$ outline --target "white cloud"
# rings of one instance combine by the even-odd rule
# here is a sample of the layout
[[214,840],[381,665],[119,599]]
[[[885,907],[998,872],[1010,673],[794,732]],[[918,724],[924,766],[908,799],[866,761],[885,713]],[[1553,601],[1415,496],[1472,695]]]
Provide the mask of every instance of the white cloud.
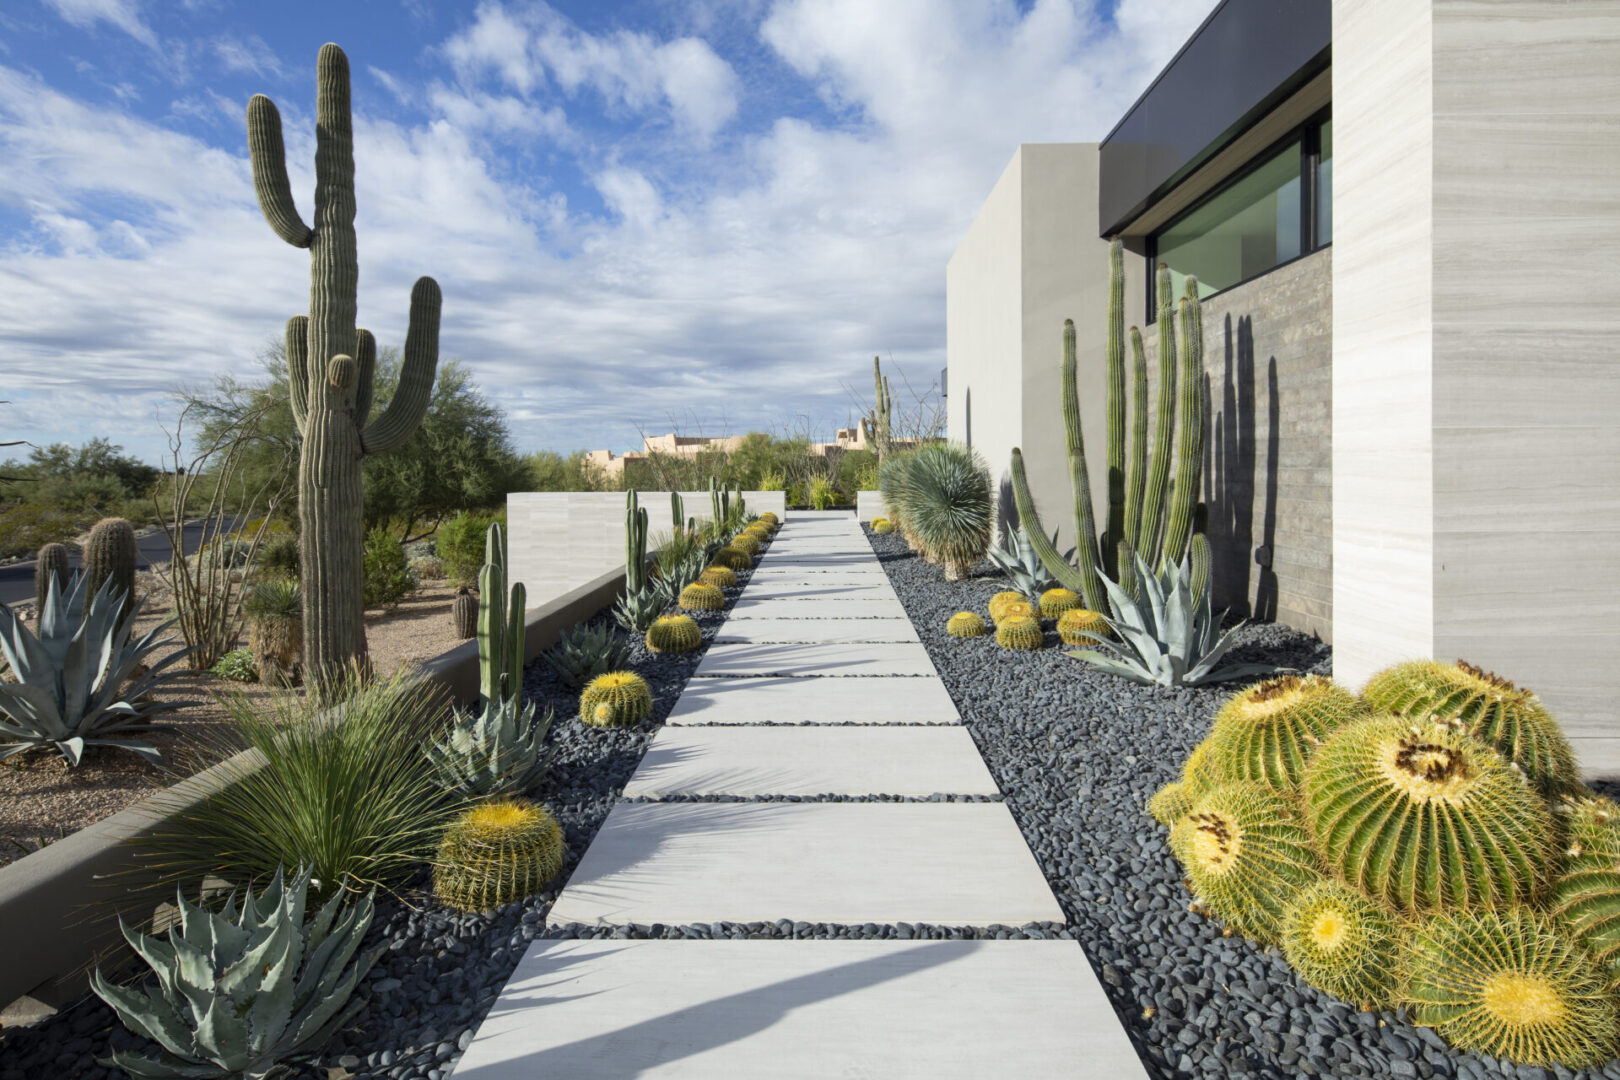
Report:
[[85,29],[93,28],[98,22],[108,22],[153,50],[158,49],[158,42],[155,34],[140,17],[138,0],[45,0],[64,20],[75,26]]
[[273,77],[278,79],[284,77],[284,71],[272,48],[256,34],[241,38],[227,35],[215,39],[212,43],[212,48],[226,71]]

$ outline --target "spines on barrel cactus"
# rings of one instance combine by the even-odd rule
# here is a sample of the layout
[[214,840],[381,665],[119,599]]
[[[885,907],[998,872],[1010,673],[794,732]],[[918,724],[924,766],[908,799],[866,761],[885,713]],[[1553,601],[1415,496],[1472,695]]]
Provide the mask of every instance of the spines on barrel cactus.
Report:
[[581,696],[580,715],[583,721],[593,726],[617,726],[638,723],[651,715],[653,707],[651,692],[645,681],[634,673],[621,671],[604,674],[592,680],[586,687]]
[[728,545],[720,548],[711,559],[714,564],[736,571],[746,570],[752,567],[753,560],[751,555],[737,547]]
[[760,519],[768,522],[774,527],[779,525],[780,519],[773,511],[766,511],[760,515]]
[[1003,604],[1000,608],[1000,618],[994,620],[998,626],[1005,621],[1016,618],[1029,618],[1038,621],[1039,617],[1038,608],[1026,601],[1019,600]]
[[1079,596],[1071,590],[1060,587],[1044,590],[1039,599],[1039,611],[1043,618],[1056,620],[1069,611],[1081,609],[1082,605]]
[[1057,619],[1057,631],[1064,644],[1073,646],[1092,645],[1109,637],[1109,622],[1100,613],[1077,607],[1063,612]]
[[724,594],[719,586],[704,583],[700,581],[686,586],[679,595],[678,604],[681,608],[691,611],[717,611],[723,609],[725,604]]
[[68,549],[61,543],[47,543],[40,548],[36,556],[35,585],[36,609],[43,612],[53,586],[58,593],[66,592],[70,576]]
[[701,643],[701,629],[690,616],[674,614],[661,616],[649,627],[645,639],[648,649],[656,653],[681,653],[696,649]]
[[1173,828],[1177,822],[1191,810],[1194,801],[1185,781],[1178,780],[1165,784],[1148,801],[1148,812],[1158,822],[1168,828]]
[[1520,907],[1503,911],[1447,912],[1421,923],[1412,937],[1403,964],[1406,1003],[1413,1022],[1432,1027],[1452,1046],[1525,1064],[1577,1068],[1612,1060],[1620,1039],[1620,1018],[1600,972],[1582,952],[1541,915]]
[[732,538],[730,545],[733,549],[741,551],[747,555],[752,556],[758,554],[762,546],[760,540],[755,536],[749,534],[745,531]]
[[1284,910],[1280,918],[1280,941],[1287,960],[1307,983],[1341,999],[1369,1008],[1386,1008],[1393,1004],[1396,994],[1395,964],[1401,943],[1399,923],[1386,909],[1338,881],[1326,880],[1305,888]]
[[1563,802],[1565,846],[1563,865],[1550,890],[1548,908],[1555,922],[1588,951],[1605,972],[1611,991],[1620,991],[1620,807],[1607,798],[1589,797]]
[[452,620],[458,637],[464,639],[471,638],[477,633],[478,611],[478,599],[472,593],[470,589],[464,586],[459,589],[452,603]]
[[1501,906],[1533,901],[1549,874],[1555,832],[1550,812],[1538,794],[1488,745],[1449,728],[1380,714],[1337,728],[1309,759],[1302,788],[1306,817],[1325,859],[1346,882],[1404,912]]
[[89,534],[83,552],[87,582],[86,595],[95,595],[109,579],[122,598],[123,611],[127,612],[133,603],[136,550],[134,530],[130,522],[122,518],[104,518],[96,523]]
[[997,644],[1003,648],[1018,650],[1037,650],[1043,645],[1044,637],[1039,620],[1031,615],[1007,615],[997,625],[996,638]]
[[966,638],[982,636],[986,631],[986,626],[982,618],[976,612],[964,611],[951,615],[946,624],[946,631],[949,636]]
[[1208,739],[1215,769],[1226,778],[1256,781],[1289,794],[1301,781],[1307,760],[1329,733],[1345,724],[1369,715],[1367,706],[1327,677],[1284,675],[1255,684],[1232,696],[1217,714]]
[[[1158,567],[1177,565],[1186,554],[1199,494],[1203,450],[1204,382],[1201,313],[1196,279],[1189,274],[1184,280],[1185,292],[1179,304],[1181,362],[1176,472]],[[1161,363],[1174,363],[1175,354],[1161,349]]]
[[328,43],[319,51],[317,74],[314,228],[304,224],[291,197],[278,109],[265,95],[254,95],[247,108],[248,139],[255,190],[262,212],[275,233],[292,246],[309,249],[311,260],[310,311],[289,320],[285,337],[291,410],[302,440],[299,479],[300,542],[307,672],[322,690],[336,686],[347,668],[366,654],[362,591],[363,527],[362,459],[401,446],[418,428],[430,399],[437,366],[441,295],[435,280],[423,276],[414,285],[399,380],[386,410],[371,419],[376,348],[372,334],[355,326],[358,272],[354,219],[356,214],[349,61],[339,46]]
[[483,912],[536,894],[561,871],[565,855],[565,842],[561,827],[549,811],[521,800],[506,799],[474,807],[456,818],[447,829],[436,854],[433,877],[435,895],[448,906],[464,912]]
[[1183,765],[1182,778],[1188,785],[1190,792],[1196,797],[1213,787],[1230,779],[1221,774],[1212,762],[1210,742],[1207,738],[1194,748]]
[[1170,845],[1184,867],[1197,898],[1235,931],[1266,945],[1279,941],[1282,912],[1301,890],[1322,880],[1318,859],[1291,803],[1264,786],[1240,781],[1215,787],[1195,799],[1190,810],[1174,825]]
[[1022,592],[1010,590],[1004,590],[993,595],[987,605],[992,621],[999,622],[1002,617],[1003,610],[1009,605],[1019,603],[1028,604],[1029,600]]
[[699,580],[702,584],[714,586],[718,588],[733,587],[737,585],[737,577],[735,571],[723,566],[711,566],[706,568],[700,573]]
[[1363,697],[1377,709],[1403,716],[1431,719],[1450,724],[1490,744],[1519,767],[1548,797],[1578,781],[1573,752],[1556,722],[1533,693],[1515,686],[1512,682],[1459,659],[1454,665],[1425,660],[1399,664],[1373,675],[1363,690]]

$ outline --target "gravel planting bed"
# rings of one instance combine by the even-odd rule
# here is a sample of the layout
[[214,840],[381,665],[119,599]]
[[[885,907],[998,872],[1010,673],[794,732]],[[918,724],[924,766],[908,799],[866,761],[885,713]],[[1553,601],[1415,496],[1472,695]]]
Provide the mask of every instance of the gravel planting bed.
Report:
[[[558,716],[547,739],[557,749],[548,778],[530,797],[552,809],[565,831],[568,853],[563,872],[545,892],[492,913],[467,915],[444,908],[433,899],[426,871],[397,897],[381,899],[367,945],[386,939],[389,947],[359,990],[371,999],[352,1027],[336,1034],[318,1058],[290,1073],[299,1080],[331,1080],[328,1069],[343,1069],[359,1080],[444,1080],[531,941],[542,935],[548,911],[637,766],[649,740],[664,721],[752,571],[738,571],[738,586],[725,589],[727,608],[719,612],[690,612],[702,628],[703,646],[686,654],[652,654],[639,638],[634,641],[628,666],[648,680],[656,705],[648,723],[619,729],[591,729],[577,719],[577,694],[565,692],[550,666],[538,659],[525,670],[524,694],[540,708],[554,707]],[[125,1031],[102,1001],[90,995],[33,1027],[8,1029],[0,1046],[0,1080],[116,1080],[125,1074],[97,1063],[113,1047],[140,1047],[142,1042]],[[594,620],[609,620],[605,609]]]
[[[1053,631],[1039,652],[999,650],[992,635],[962,640],[945,635],[945,620],[960,609],[985,613],[987,600],[1008,583],[988,562],[967,580],[947,584],[939,569],[911,555],[898,536],[868,536],[945,683],[1150,1074],[1159,1077],[1411,1077],[1620,1078],[1620,1063],[1582,1072],[1524,1066],[1448,1049],[1432,1031],[1409,1024],[1400,1013],[1361,1011],[1304,985],[1278,953],[1223,934],[1220,924],[1189,912],[1190,895],[1167,845],[1167,832],[1145,813],[1145,802],[1159,786],[1178,775],[1182,761],[1204,735],[1219,704],[1242,683],[1203,689],[1144,688],[1066,657]],[[1275,663],[1304,672],[1331,673],[1331,648],[1278,624],[1245,626],[1229,661]]]

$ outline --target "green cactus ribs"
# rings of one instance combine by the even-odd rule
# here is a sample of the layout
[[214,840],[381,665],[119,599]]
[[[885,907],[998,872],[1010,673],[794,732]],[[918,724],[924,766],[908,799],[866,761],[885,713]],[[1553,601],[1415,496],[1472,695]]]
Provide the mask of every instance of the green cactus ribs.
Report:
[[1313,749],[1328,733],[1348,722],[1368,715],[1368,708],[1347,691],[1321,676],[1282,676],[1261,682],[1233,696],[1218,713],[1209,737],[1215,771],[1228,778],[1258,781],[1285,793],[1297,787]]
[[1285,956],[1306,982],[1346,1001],[1373,1008],[1388,1007],[1396,998],[1396,976],[1390,958],[1396,954],[1401,935],[1397,921],[1389,912],[1338,881],[1324,881],[1306,889],[1282,912],[1281,935]]
[[435,895],[448,906],[464,912],[489,911],[537,893],[561,871],[566,853],[562,828],[548,810],[520,800],[504,799],[473,808],[451,822],[438,849],[433,876]]

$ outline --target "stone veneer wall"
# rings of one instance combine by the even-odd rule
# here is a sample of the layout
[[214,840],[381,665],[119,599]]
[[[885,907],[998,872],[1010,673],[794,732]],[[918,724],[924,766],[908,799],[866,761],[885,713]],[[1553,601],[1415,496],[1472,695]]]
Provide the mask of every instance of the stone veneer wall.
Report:
[[[1203,302],[1205,368],[1209,393],[1203,496],[1209,506],[1208,534],[1213,552],[1217,604],[1332,639],[1332,251],[1329,247]],[[1157,326],[1142,333],[1148,354],[1150,394],[1157,395]],[[1142,260],[1128,257],[1128,274],[1141,279]],[[1141,300],[1128,301],[1128,315],[1142,311]]]

